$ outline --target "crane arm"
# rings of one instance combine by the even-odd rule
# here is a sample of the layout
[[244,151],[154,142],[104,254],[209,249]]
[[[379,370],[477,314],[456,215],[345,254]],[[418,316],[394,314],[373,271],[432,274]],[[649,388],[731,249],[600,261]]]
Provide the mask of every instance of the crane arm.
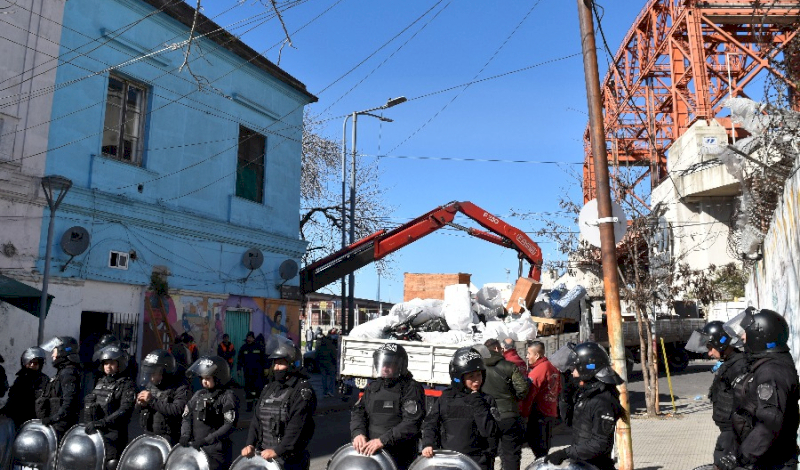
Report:
[[460,212],[476,221],[480,225],[493,233],[471,228],[466,230],[470,235],[495,244],[518,251],[519,257],[528,261],[531,265],[529,276],[538,281],[541,275],[542,255],[540,248],[523,232],[470,202],[452,202],[428,212],[390,231],[380,230],[336,252],[305,267],[300,273],[301,292],[313,292],[358,269],[382,258],[447,225],[452,225],[456,214]]

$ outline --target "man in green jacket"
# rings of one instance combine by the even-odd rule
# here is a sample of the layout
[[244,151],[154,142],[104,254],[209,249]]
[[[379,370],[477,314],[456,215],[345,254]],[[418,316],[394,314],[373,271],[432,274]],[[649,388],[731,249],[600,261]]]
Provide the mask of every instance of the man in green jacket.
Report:
[[490,357],[484,360],[487,369],[485,382],[482,388],[483,392],[493,397],[496,401],[499,414],[498,453],[500,457],[503,470],[520,470],[521,451],[524,440],[524,424],[518,409],[518,402],[526,397],[529,385],[526,379],[514,364],[504,359],[500,342],[496,339],[489,339],[484,343],[490,352]]

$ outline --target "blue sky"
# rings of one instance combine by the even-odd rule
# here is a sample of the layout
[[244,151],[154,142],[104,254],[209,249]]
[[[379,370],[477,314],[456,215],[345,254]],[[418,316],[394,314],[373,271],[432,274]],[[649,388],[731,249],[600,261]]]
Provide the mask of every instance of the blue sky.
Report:
[[[295,48],[284,47],[279,66],[300,80],[320,99],[310,110],[329,119],[323,133],[328,137],[341,140],[343,114],[382,105],[389,97],[406,96],[410,101],[384,112],[394,123],[383,123],[363,116],[358,123],[358,151],[366,158],[389,154],[380,160],[381,182],[388,188],[387,203],[396,209],[387,225],[401,223],[453,200],[470,201],[526,231],[537,229],[537,223],[508,216],[510,212],[557,212],[558,197],[566,190],[576,202],[581,198],[578,183],[565,169],[580,172],[583,155],[581,136],[587,122],[585,89],[575,0],[526,0],[493,2],[432,0],[312,0],[286,11],[283,16]],[[393,257],[393,277],[380,279],[380,296],[383,301],[400,302],[403,296],[403,273],[470,273],[474,283],[515,281],[518,263],[516,253],[450,230],[441,230],[405,248]],[[605,0],[602,25],[614,52],[646,0]],[[258,51],[265,51],[284,37],[279,21],[273,19],[244,35],[243,40]],[[248,0],[214,20],[223,27],[263,11],[269,2]],[[377,274],[370,265],[356,273],[356,297],[377,298]],[[203,0],[204,14],[213,17],[234,5],[234,0]],[[542,65],[446,92],[431,94],[451,87],[537,65]],[[537,238],[546,259],[559,258],[554,243]],[[527,163],[444,161],[436,158],[522,160]],[[264,53],[271,61],[278,62],[278,47]],[[292,33],[332,6],[330,10],[297,33]],[[429,157],[435,160],[402,159],[392,156]],[[601,70],[605,71],[605,55],[600,54]],[[558,161],[562,165],[533,163],[541,161]],[[367,58],[364,63],[344,77],[340,77]],[[470,225],[463,216],[455,221]]]

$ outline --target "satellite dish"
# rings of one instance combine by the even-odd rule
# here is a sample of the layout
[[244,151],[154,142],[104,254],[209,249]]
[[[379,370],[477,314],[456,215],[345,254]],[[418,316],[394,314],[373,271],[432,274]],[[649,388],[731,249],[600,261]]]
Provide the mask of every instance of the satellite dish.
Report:
[[279,270],[279,275],[284,281],[288,281],[296,276],[298,272],[298,265],[293,259],[288,259],[281,263]]
[[86,229],[80,226],[75,226],[65,231],[61,238],[60,245],[64,252],[72,257],[80,255],[86,251],[90,243],[90,234]]
[[[598,215],[597,200],[593,199],[587,203],[581,211],[579,217],[579,227],[581,234],[585,240],[595,247],[600,247],[600,228],[598,222]],[[614,227],[615,244],[620,242],[626,233],[627,227],[627,222],[626,217],[622,208],[619,204],[612,202],[612,217],[618,220],[613,223]]]
[[264,259],[263,253],[259,249],[255,248],[251,248],[244,253],[242,261],[243,265],[248,269],[252,271],[261,267],[263,263]]

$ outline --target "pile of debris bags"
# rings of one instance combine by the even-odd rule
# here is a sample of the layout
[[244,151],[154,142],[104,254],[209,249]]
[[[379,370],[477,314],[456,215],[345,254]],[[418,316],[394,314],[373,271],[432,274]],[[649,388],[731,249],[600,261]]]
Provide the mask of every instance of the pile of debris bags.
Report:
[[360,338],[391,339],[447,344],[473,344],[491,338],[502,340],[509,337],[518,342],[536,338],[536,326],[527,310],[520,314],[507,314],[505,306],[511,293],[510,285],[508,289],[490,285],[485,286],[472,295],[467,284],[457,284],[444,287],[444,300],[432,299],[416,299],[395,305],[387,315],[365,323],[354,328],[350,333],[350,337]]
[[583,286],[577,285],[573,288],[568,290],[564,284],[560,284],[554,289],[548,292],[543,292],[539,294],[536,301],[533,306],[532,310],[535,317],[557,318],[568,318],[576,321],[580,321],[580,301],[586,296],[587,292]]

